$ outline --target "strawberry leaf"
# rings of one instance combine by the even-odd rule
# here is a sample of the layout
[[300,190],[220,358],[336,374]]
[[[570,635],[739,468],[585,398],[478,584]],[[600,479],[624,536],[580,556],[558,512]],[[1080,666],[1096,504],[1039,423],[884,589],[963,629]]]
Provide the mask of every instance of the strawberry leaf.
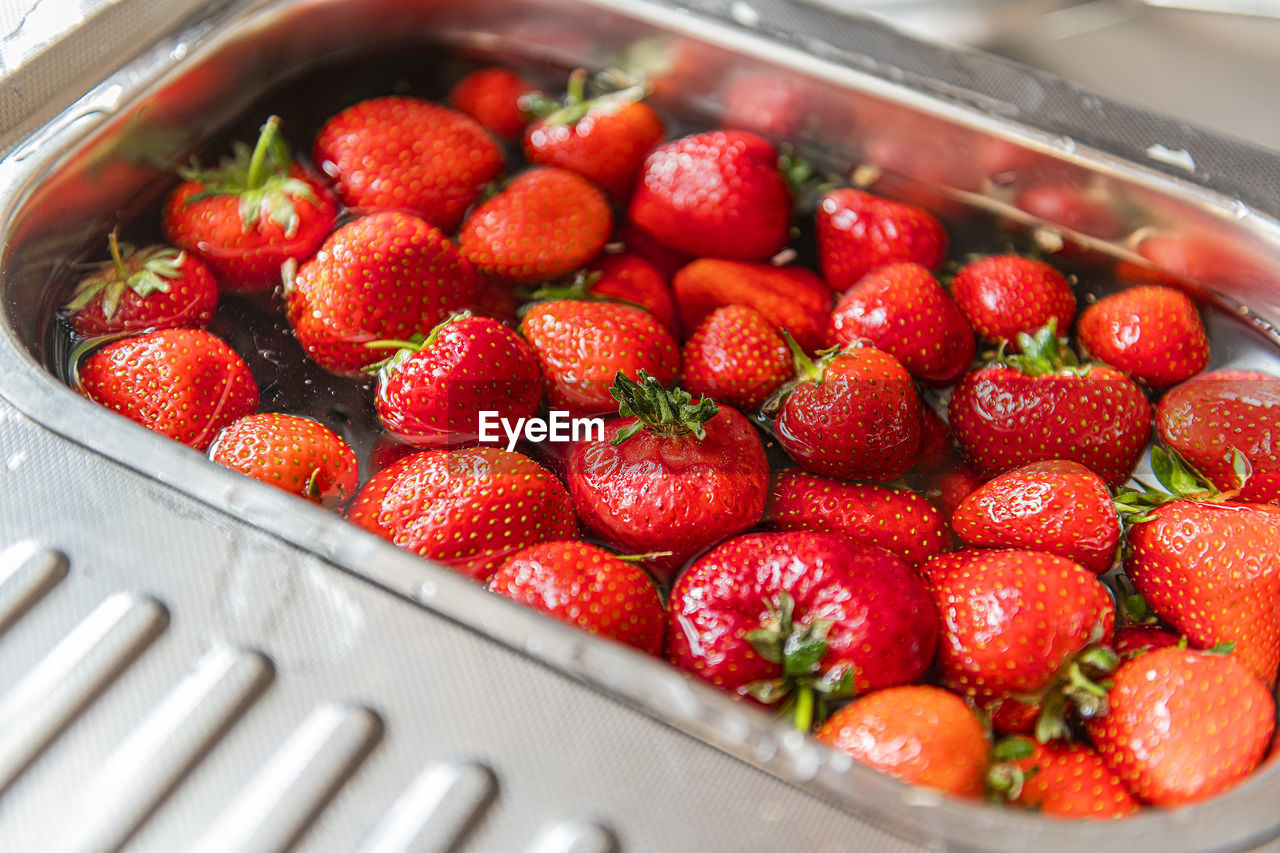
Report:
[[617,371],[610,393],[619,403],[619,416],[637,418],[636,423],[621,430],[610,444],[618,446],[644,428],[657,435],[667,437],[692,434],[699,440],[706,438],[704,426],[718,413],[718,408],[712,399],[704,397],[695,405],[689,393],[679,388],[667,390],[658,379],[642,369],[638,372],[639,384],[629,378],[621,371]]

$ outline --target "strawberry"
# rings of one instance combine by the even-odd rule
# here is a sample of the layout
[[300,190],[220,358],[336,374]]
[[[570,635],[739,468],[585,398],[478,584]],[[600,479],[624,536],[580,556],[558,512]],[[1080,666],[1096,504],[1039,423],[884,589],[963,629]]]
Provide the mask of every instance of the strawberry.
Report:
[[527,547],[510,556],[487,581],[487,588],[504,597],[545,613],[588,632],[612,638],[655,656],[662,653],[665,610],[657,589],[643,570],[599,547],[580,541],[550,541]]
[[528,119],[528,113],[524,105],[536,91],[536,86],[514,71],[499,67],[484,67],[468,73],[455,84],[448,96],[449,102],[457,109],[500,137],[516,139],[524,132]]
[[778,164],[778,152],[771,143],[749,131],[718,130],[685,136],[657,147],[646,159],[638,186],[630,202],[629,219],[667,246],[693,256],[763,261],[777,254],[788,242],[793,197]]
[[564,106],[530,124],[524,136],[524,152],[530,163],[566,168],[599,184],[614,200],[624,202],[630,198],[647,155],[665,136],[665,127],[657,113],[643,100],[644,88],[636,86],[590,99],[584,98],[585,71],[579,70],[571,75]]
[[641,372],[638,385],[619,371],[612,389],[621,416],[606,423],[602,438],[577,443],[569,451],[566,478],[577,514],[585,530],[612,547],[628,552],[669,551],[669,556],[650,562],[649,568],[664,583],[696,553],[757,523],[764,508],[768,485],[768,465],[759,435],[741,413],[703,398],[696,406],[684,390],[666,391],[658,379]]
[[207,453],[213,461],[252,478],[272,485],[326,507],[336,506],[355,493],[358,483],[358,464],[352,448],[328,427],[307,418],[277,413],[262,413],[244,416],[220,431]]
[[501,192],[476,207],[468,216],[462,227],[459,242],[460,251],[481,273],[511,284],[526,284],[550,280],[576,270],[595,258],[603,248],[613,228],[612,216],[607,200],[601,191],[581,176],[563,169],[543,166],[525,171],[505,186]]
[[898,558],[878,547],[852,542],[840,535],[810,531],[747,534],[725,542],[698,559],[675,583],[668,605],[668,659],[678,667],[720,688],[770,704],[782,703],[802,731],[823,714],[824,698],[909,683],[921,677],[932,660],[937,642],[937,617],[920,578]]
[[1101,756],[1141,801],[1166,808],[1203,800],[1233,787],[1260,764],[1270,744],[1275,722],[1275,701],[1264,685],[1235,656],[1211,654],[1175,648],[1161,648],[1125,663],[1114,673],[1108,697],[1110,712],[1088,722],[1089,735]]
[[984,483],[986,479],[978,474],[963,459],[948,463],[934,472],[922,475],[910,474],[907,482],[937,508],[945,520],[950,523],[956,509],[965,498]]
[[961,797],[977,797],[982,795],[990,745],[982,724],[975,713],[961,698],[941,688],[929,685],[911,685],[887,688],[858,698],[834,714],[818,731],[817,740],[849,755],[855,760],[914,785],[930,788]]
[[1110,568],[1115,561],[1120,535],[1120,524],[1107,486],[1099,476],[1077,462],[1062,460],[1048,460],[1022,466],[992,479],[968,495],[956,509],[951,519],[951,527],[965,544],[977,548],[1005,548],[1038,550],[1064,557],[1100,574]]
[[377,342],[377,346],[397,349],[394,355],[379,365],[374,407],[382,427],[397,440],[419,448],[455,447],[480,442],[480,411],[496,412],[498,418],[529,418],[537,414],[541,396],[541,376],[533,350],[513,331],[491,318],[469,316],[464,313],[442,322],[420,343],[409,341]]
[[418,452],[388,466],[364,483],[346,510],[347,519],[411,553],[439,562],[474,580],[485,582],[506,558],[523,548],[540,542],[576,538],[577,526],[569,496],[558,479],[522,454],[494,448],[470,448]]
[[78,367],[75,378],[83,395],[149,429],[204,453],[222,428],[258,409],[259,399],[256,382],[241,357],[220,339],[202,330],[174,329],[157,331],[113,342],[92,353]]
[[1016,353],[1020,334],[1032,334],[1052,322],[1061,330],[1068,330],[1075,316],[1076,302],[1070,285],[1060,272],[1045,262],[1014,255],[997,255],[983,258],[967,264],[956,273],[951,284],[952,296],[980,338],[991,343],[1004,344],[1008,351]]
[[346,206],[366,211],[382,209],[411,211],[445,232],[454,232],[469,207],[479,199],[487,184],[500,174],[505,166],[498,146],[479,123],[459,111],[409,96],[384,96],[361,101],[332,116],[322,127],[314,143],[312,159],[334,180],[337,195]]
[[921,434],[921,449],[915,465],[910,473],[914,477],[923,477],[941,470],[953,461],[954,446],[949,428],[945,421],[928,405],[922,405]]
[[1128,625],[1118,629],[1110,646],[1123,661],[1138,657],[1156,649],[1177,646],[1183,641],[1176,633],[1155,625]]
[[1106,297],[1087,307],[1080,316],[1077,332],[1081,348],[1093,358],[1117,368],[1154,387],[1165,387],[1184,381],[1204,369],[1209,359],[1209,342],[1195,305],[1186,294],[1168,287],[1150,285],[1130,288]]
[[[1219,370],[1200,375],[1166,392],[1156,407],[1156,425],[1160,439],[1221,490],[1239,490],[1239,499],[1259,503],[1280,500],[1280,379],[1253,371]],[[1244,471],[1237,470],[1237,452],[1248,464]]]
[[795,467],[773,473],[765,518],[771,528],[782,530],[816,530],[841,534],[853,540],[886,548],[910,565],[915,566],[949,549],[950,534],[940,513],[924,498],[908,490],[828,478]]
[[937,218],[922,208],[876,196],[863,190],[841,187],[828,193],[820,200],[815,218],[819,257],[822,273],[833,289],[843,292],[854,286],[867,274],[878,267],[895,262],[913,262],[928,270],[937,269],[946,257],[949,246],[946,230]]
[[602,254],[587,267],[588,278],[598,274],[586,287],[589,293],[632,303],[646,309],[677,339],[682,335],[673,294],[667,279],[657,267],[639,254],[625,251],[617,254]]
[[672,286],[685,329],[695,329],[714,309],[727,305],[743,305],[754,309],[780,328],[788,331],[808,353],[827,346],[831,292],[816,274],[799,266],[773,266],[768,264],[709,258],[702,258],[692,262],[678,271],[672,279]]
[[648,312],[633,306],[616,303],[564,300],[536,304],[525,314],[520,332],[534,349],[544,377],[547,403],[550,408],[568,410],[579,415],[593,415],[616,410],[617,404],[609,391],[618,372],[635,379],[642,368],[665,384],[675,380],[679,372],[678,346],[667,330]]
[[832,314],[836,343],[847,344],[859,339],[868,339],[878,348],[890,353],[900,360],[914,378],[934,386],[950,385],[967,371],[973,361],[976,347],[973,333],[960,309],[924,266],[910,262],[900,262],[877,267],[854,285],[838,302]]
[[901,476],[914,465],[920,450],[921,402],[908,372],[892,355],[872,348],[850,348],[826,353],[815,364],[795,348],[798,382],[782,402],[774,423],[774,432],[783,448],[801,466],[816,473],[842,478],[887,481]]
[[627,252],[639,256],[651,264],[663,275],[666,280],[670,281],[678,270],[693,260],[689,255],[670,248],[657,241],[654,237],[638,227],[628,219],[624,219],[619,227],[618,240]]
[[332,229],[336,220],[336,202],[332,193],[291,158],[278,132],[279,119],[273,115],[263,126],[254,149],[238,144],[217,169],[202,169],[197,162],[178,171],[183,181],[168,195],[161,215],[166,241],[194,255],[208,265],[221,287],[229,293],[252,294],[270,293],[280,281],[285,264],[302,262],[311,256]]
[[992,755],[995,761],[987,775],[988,790],[1012,803],[1036,810],[1047,816],[1069,820],[1117,819],[1127,817],[1140,810],[1141,805],[1117,774],[1110,770],[1096,750],[1086,744],[1056,741],[1045,744],[1023,737],[1009,738],[996,745]]
[[793,373],[792,356],[784,338],[763,315],[746,306],[730,305],[716,309],[698,326],[682,349],[683,383],[690,393],[714,398],[747,412],[756,411]]
[[316,256],[301,266],[286,289],[287,317],[307,355],[327,370],[343,376],[360,376],[363,369],[383,357],[365,344],[379,340],[406,340],[416,334],[426,334],[452,312],[472,305],[477,300],[478,280],[473,269],[441,231],[413,214],[387,211],[361,217],[343,225],[327,239]]
[[987,479],[1032,462],[1059,459],[1079,462],[1101,476],[1110,487],[1120,486],[1129,478],[1147,446],[1151,428],[1151,407],[1141,389],[1124,374],[1102,365],[1079,366],[1073,352],[1063,346],[1050,324],[1033,337],[1020,335],[1021,355],[1011,356],[963,376],[951,396],[949,425],[961,449],[978,474]]

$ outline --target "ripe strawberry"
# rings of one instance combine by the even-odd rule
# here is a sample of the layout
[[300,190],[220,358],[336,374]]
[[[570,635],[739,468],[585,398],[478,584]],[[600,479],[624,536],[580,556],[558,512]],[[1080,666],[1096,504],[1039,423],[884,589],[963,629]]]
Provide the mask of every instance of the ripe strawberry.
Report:
[[676,272],[693,260],[689,255],[667,247],[626,218],[621,224],[618,233],[618,242],[624,246],[627,252],[639,256],[654,266],[664,277],[668,281],[672,280]]
[[1053,322],[1057,329],[1068,330],[1075,316],[1076,302],[1070,285],[1058,270],[1041,261],[1014,255],[998,255],[974,261],[961,268],[952,279],[951,294],[973,329],[983,340],[1006,346],[1007,351],[1017,352],[1019,334],[1031,334]]
[[851,479],[889,481],[901,476],[914,465],[920,450],[921,402],[908,372],[892,355],[872,348],[848,348],[823,355],[816,363],[796,351],[798,384],[788,393],[775,419],[774,432],[783,448],[801,466],[816,473]]
[[1141,389],[1122,373],[1101,365],[1078,366],[1074,354],[1063,347],[1050,325],[1033,337],[1022,335],[1019,342],[1024,354],[1009,357],[963,376],[951,396],[949,425],[963,453],[979,474],[987,479],[1032,462],[1057,459],[1077,461],[1101,476],[1110,487],[1120,486],[1129,478],[1147,445],[1151,429],[1151,407]]
[[201,169],[198,163],[178,171],[184,181],[169,194],[161,214],[166,241],[199,257],[212,271],[220,286],[229,293],[269,293],[279,284],[285,264],[301,262],[312,256],[336,222],[336,202],[331,192],[293,161],[278,133],[279,119],[273,115],[263,126],[254,149],[238,144],[217,169]]
[[795,467],[773,473],[765,518],[771,528],[782,530],[816,530],[841,534],[853,540],[885,548],[914,567],[949,549],[950,533],[940,513],[924,498],[911,491],[864,483],[856,483],[820,476]]
[[1110,568],[1115,560],[1120,537],[1120,525],[1110,492],[1100,477],[1079,463],[1065,460],[1048,460],[1022,466],[997,477],[982,485],[962,501],[951,518],[951,527],[965,544],[977,548],[1011,548],[1043,551],[1069,559],[1098,574]]
[[221,431],[208,450],[210,459],[254,479],[267,483],[326,507],[336,506],[355,493],[358,483],[358,463],[352,448],[328,427],[307,418],[277,413],[259,413],[240,418]]
[[815,716],[822,717],[821,699],[913,682],[922,676],[932,660],[937,643],[937,617],[920,578],[898,558],[881,548],[853,542],[837,534],[798,531],[747,534],[721,544],[696,561],[677,581],[668,604],[668,657],[675,665],[723,689],[773,705],[785,698],[798,728],[807,731]]
[[487,184],[501,173],[505,164],[498,146],[479,123],[461,112],[413,97],[387,96],[364,100],[339,112],[323,125],[314,144],[312,159],[335,181],[336,194],[346,206],[366,211],[381,209],[411,211],[445,232],[454,232],[469,207],[479,199]]
[[521,333],[534,349],[544,377],[547,403],[550,408],[567,410],[577,415],[593,415],[617,410],[617,404],[609,390],[618,372],[635,379],[642,368],[664,384],[675,380],[679,372],[678,346],[667,330],[646,310],[619,303],[564,300],[535,304],[522,320]]
[[1138,657],[1156,649],[1177,646],[1182,640],[1176,633],[1155,625],[1128,625],[1118,629],[1110,646],[1123,661]]
[[1275,722],[1275,701],[1264,685],[1235,657],[1164,647],[1125,663],[1112,676],[1108,714],[1089,721],[1087,729],[1099,753],[1138,798],[1154,806],[1170,807],[1206,799],[1233,787],[1260,764],[1270,744]]
[[921,437],[921,447],[920,454],[910,473],[913,477],[921,478],[941,470],[953,461],[955,450],[949,427],[930,406],[922,404]]
[[116,233],[109,234],[110,261],[97,264],[78,283],[64,309],[74,332],[84,337],[88,337],[166,328],[205,328],[210,322],[218,297],[217,284],[207,266],[191,254],[170,247],[153,246],[138,250],[118,243]]
[[686,136],[659,146],[647,159],[629,209],[629,219],[669,247],[693,256],[763,261],[778,253],[788,242],[793,198],[778,164],[778,152],[769,141],[746,131],[719,130]]
[[829,289],[816,274],[799,266],[782,266],[702,257],[678,271],[671,281],[684,329],[695,329],[716,308],[728,305],[742,305],[755,309],[779,328],[788,331],[808,353],[829,345],[828,330],[832,296]]
[[490,411],[511,421],[536,415],[541,399],[541,375],[533,350],[515,332],[493,319],[462,314],[442,322],[423,342],[399,341],[379,342],[379,346],[396,347],[396,353],[379,367],[374,409],[383,428],[397,440],[422,449],[456,447],[480,442],[480,411]]
[[[1240,490],[1239,499],[1259,503],[1280,500],[1280,379],[1253,371],[1221,370],[1200,375],[1166,392],[1156,407],[1156,424],[1160,438],[1221,490]],[[1236,450],[1248,461],[1249,476],[1243,481],[1236,467]]]
[[1024,736],[999,742],[993,751],[995,761],[987,776],[989,790],[1015,804],[1038,810],[1046,816],[1070,820],[1117,819],[1127,817],[1140,810],[1141,806],[1117,774],[1112,771],[1094,749],[1086,744],[1056,741],[1044,745]]
[[173,329],[153,332],[111,343],[93,353],[78,366],[76,376],[81,394],[151,430],[204,453],[221,428],[256,410],[260,401],[255,380],[242,359],[225,342],[203,330]]
[[590,293],[632,303],[646,309],[676,338],[680,338],[681,330],[673,294],[667,279],[657,267],[637,253],[625,251],[617,254],[602,254],[587,267],[589,282],[586,289]]
[[815,217],[819,257],[823,275],[833,289],[843,292],[854,286],[867,274],[878,267],[895,262],[913,262],[929,270],[937,269],[946,257],[949,246],[946,230],[937,218],[922,208],[879,197],[860,189],[842,188],[827,193],[820,201]]
[[784,338],[769,321],[751,307],[728,305],[714,310],[697,328],[682,349],[683,385],[690,393],[710,397],[729,404],[745,412],[756,411],[793,373],[792,356]]
[[347,519],[409,552],[444,564],[482,583],[513,553],[540,542],[576,538],[577,526],[568,493],[555,477],[522,454],[494,448],[473,448],[452,450],[427,451],[410,455],[380,471],[365,483],[345,512]]
[[527,547],[510,556],[488,580],[487,587],[499,595],[548,614],[588,632],[612,638],[655,656],[662,653],[665,610],[657,589],[643,570],[599,547],[580,541],[551,541]]
[[1261,504],[1214,503],[1176,500],[1151,509],[1146,520],[1132,525],[1127,536],[1131,556],[1125,562],[1126,572],[1151,609],[1176,632],[1186,636],[1192,645],[1206,649],[1225,642],[1235,642],[1234,658],[1246,666],[1269,687],[1275,687],[1280,658],[1280,507]]
[[360,376],[363,369],[383,357],[365,344],[379,340],[406,340],[416,334],[425,334],[453,312],[470,306],[477,300],[478,280],[473,269],[441,231],[413,214],[388,211],[368,215],[344,224],[327,239],[315,257],[301,266],[286,289],[287,315],[299,341],[308,355],[325,369],[343,376]]
[[950,385],[968,370],[973,361],[976,347],[973,332],[957,305],[925,267],[910,261],[876,267],[858,282],[839,300],[832,314],[836,343],[847,344],[859,339],[868,339],[878,348],[897,357],[914,378],[935,386]]
[[920,476],[913,474],[909,475],[908,480],[912,487],[933,504],[949,524],[956,509],[965,498],[984,483],[987,479],[977,474],[964,460],[954,460],[936,471]]
[[463,224],[459,241],[461,253],[482,273],[512,284],[529,284],[557,278],[578,269],[596,257],[605,245],[614,225],[608,202],[599,189],[581,176],[567,170],[544,166],[531,169],[516,177],[500,192],[474,209]]
[[665,127],[657,113],[643,100],[644,90],[638,86],[589,99],[584,96],[585,72],[580,70],[571,75],[564,106],[530,124],[524,136],[524,152],[530,163],[560,167],[578,173],[600,185],[614,200],[624,202],[630,198],[647,155],[665,136]]
[[668,392],[657,379],[641,372],[639,386],[619,371],[612,389],[621,417],[606,423],[603,438],[577,443],[569,451],[566,479],[578,516],[585,530],[610,546],[631,553],[667,551],[670,555],[647,564],[660,581],[667,582],[693,555],[756,524],[764,508],[768,485],[768,466],[761,440],[752,425],[732,407],[719,407],[705,398],[694,406],[688,393],[678,389]]
[[977,716],[961,698],[941,688],[928,685],[911,685],[887,688],[858,698],[833,715],[816,734],[818,740],[849,755],[860,762],[909,783],[964,797],[977,797],[982,795],[990,745],[982,725]]
[[486,67],[468,73],[455,84],[448,96],[449,102],[457,109],[474,119],[491,132],[508,139],[517,139],[524,132],[529,115],[523,105],[536,90],[536,86],[515,72],[501,67]]
[[1110,295],[1087,307],[1081,314],[1077,332],[1082,349],[1095,359],[1117,368],[1154,387],[1164,387],[1182,382],[1204,369],[1209,359],[1209,342],[1195,305],[1185,293],[1166,287],[1151,285],[1132,288]]

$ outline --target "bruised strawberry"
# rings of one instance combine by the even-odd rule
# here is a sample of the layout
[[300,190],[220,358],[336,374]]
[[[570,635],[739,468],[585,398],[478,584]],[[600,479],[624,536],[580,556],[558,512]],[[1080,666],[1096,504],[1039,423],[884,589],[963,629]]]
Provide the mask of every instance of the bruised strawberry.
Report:
[[728,305],[714,310],[695,330],[682,350],[683,385],[690,393],[709,397],[729,404],[745,412],[753,412],[792,376],[793,368],[792,356],[784,338],[769,321],[751,307]]
[[450,91],[448,100],[454,107],[474,119],[491,132],[508,139],[517,139],[524,132],[528,119],[528,113],[522,105],[522,99],[527,100],[536,90],[536,86],[514,71],[499,67],[486,67],[467,73]]
[[993,751],[995,762],[988,773],[988,789],[1014,804],[1037,810],[1046,816],[1069,820],[1092,820],[1125,818],[1140,810],[1141,804],[1130,792],[1118,775],[1111,770],[1096,751],[1086,744],[1055,741],[1043,744],[1028,738],[1011,738],[998,744]]
[[1082,311],[1077,331],[1081,348],[1093,358],[1117,368],[1154,387],[1166,387],[1188,379],[1205,368],[1209,359],[1209,342],[1196,307],[1186,294],[1172,288],[1151,285],[1131,288],[1105,297]]
[[999,255],[976,260],[961,268],[953,278],[951,286],[952,296],[978,336],[988,342],[1005,345],[1008,352],[1017,352],[1019,334],[1031,335],[1053,322],[1056,329],[1068,330],[1075,316],[1076,302],[1070,285],[1058,270],[1042,261],[1014,255]]
[[488,580],[487,587],[493,592],[589,632],[614,639],[655,656],[662,653],[665,610],[657,589],[642,569],[594,545],[578,541],[551,541],[524,548],[508,558]]
[[775,266],[768,264],[709,258],[701,258],[678,270],[671,283],[685,329],[694,330],[716,308],[728,305],[741,305],[752,308],[796,339],[808,353],[827,346],[831,292],[816,274],[799,266]]
[[202,330],[175,329],[158,331],[110,343],[86,358],[78,367],[76,378],[83,395],[151,430],[204,453],[220,430],[258,408],[259,396],[255,380],[240,356],[220,339]]
[[866,274],[883,265],[900,262],[912,262],[928,270],[937,269],[946,257],[949,246],[946,230],[937,218],[922,208],[880,197],[860,189],[842,188],[827,193],[820,202],[815,216],[819,256],[823,276],[835,290],[843,292],[857,284]]
[[523,455],[494,447],[418,452],[388,466],[365,483],[345,512],[350,521],[407,551],[444,564],[467,577],[484,582],[505,559],[521,549],[540,542],[575,538],[577,526],[569,496],[558,479]]
[[487,184],[501,173],[505,164],[498,146],[478,122],[456,110],[409,96],[384,96],[361,101],[332,116],[321,128],[313,148],[313,159],[334,181],[337,195],[346,206],[367,212],[371,210],[409,210],[446,232],[454,232],[469,207],[479,199]]
[[324,506],[331,507],[341,503],[354,493],[358,484],[358,464],[352,448],[327,426],[306,418],[278,413],[259,413],[240,418],[221,431],[208,450],[213,461],[247,476]]

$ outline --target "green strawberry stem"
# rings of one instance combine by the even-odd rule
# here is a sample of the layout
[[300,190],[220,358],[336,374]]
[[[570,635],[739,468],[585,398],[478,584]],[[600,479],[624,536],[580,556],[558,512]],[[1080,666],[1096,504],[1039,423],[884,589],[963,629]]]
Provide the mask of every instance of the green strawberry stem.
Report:
[[1108,695],[1111,685],[1106,679],[1120,663],[1119,656],[1108,646],[1096,645],[1085,649],[1068,663],[1055,683],[1040,697],[1041,711],[1035,723],[1035,738],[1043,743],[1059,739],[1070,739],[1071,732],[1066,718],[1072,708],[1079,717],[1089,719],[1105,715],[1109,709]]
[[986,786],[989,797],[996,800],[1015,801],[1020,795],[1027,779],[1039,770],[1037,766],[1025,771],[1016,763],[1030,757],[1034,751],[1034,745],[1027,737],[1013,736],[1002,740],[992,750],[992,762],[986,775]]
[[109,250],[117,276],[122,280],[127,280],[129,277],[129,271],[126,265],[120,249],[117,232],[113,229],[108,236]]
[[268,155],[272,152],[277,140],[280,121],[279,116],[271,115],[262,127],[258,138],[250,158],[246,180],[246,189],[253,190],[260,188],[273,171],[266,168]]
[[1113,499],[1113,504],[1126,530],[1134,525],[1150,520],[1150,512],[1157,507],[1174,501],[1187,500],[1205,503],[1219,503],[1232,500],[1237,497],[1251,473],[1250,463],[1238,449],[1233,447],[1233,468],[1240,482],[1240,488],[1222,492],[1206,477],[1175,452],[1157,444],[1151,447],[1151,465],[1154,476],[1163,489],[1156,488],[1135,477],[1139,490],[1128,489],[1118,492]]
[[425,336],[418,334],[412,335],[408,340],[392,339],[383,339],[367,342],[363,345],[368,349],[379,350],[396,350],[391,356],[364,368],[365,372],[374,375],[384,370],[392,371],[412,355],[433,345],[443,330],[452,323],[473,316],[469,310],[456,311],[439,323]]
[[[568,80],[563,104],[544,113],[546,125],[574,125],[592,111],[610,113],[619,111],[628,104],[641,100],[647,95],[647,88],[640,84],[588,98],[586,92],[588,77],[587,70],[579,68],[572,72]],[[537,104],[531,100],[530,107],[537,109]]]
[[795,690],[795,701],[792,713],[792,720],[796,729],[802,732],[809,732],[813,726],[815,698],[815,691],[811,686],[803,685]]
[[692,434],[700,440],[706,437],[704,425],[719,412],[714,400],[704,397],[694,406],[691,394],[679,388],[665,389],[660,381],[642,369],[638,373],[639,383],[634,382],[621,371],[617,372],[610,393],[619,403],[619,416],[624,417],[637,417],[637,422],[621,430],[611,444],[617,447],[643,429],[647,429],[660,436],[669,437]]
[[672,556],[674,552],[670,551],[652,551],[642,553],[622,555],[615,555],[618,559],[632,563],[639,563]]
[[1005,354],[1003,344],[994,356],[993,363],[1001,363],[1014,368],[1028,376],[1035,377],[1054,375],[1088,375],[1089,365],[1081,365],[1078,356],[1066,344],[1066,339],[1057,336],[1056,319],[1051,319],[1048,324],[1040,329],[1033,335],[1019,333],[1016,338],[1021,353]]

